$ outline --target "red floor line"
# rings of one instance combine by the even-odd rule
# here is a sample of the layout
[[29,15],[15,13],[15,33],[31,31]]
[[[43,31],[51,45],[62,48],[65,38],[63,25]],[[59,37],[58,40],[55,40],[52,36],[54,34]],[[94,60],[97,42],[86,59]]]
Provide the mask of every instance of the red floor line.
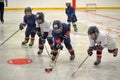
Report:
[[[107,30],[107,31],[112,33],[115,34],[120,38],[120,30],[118,29],[104,29]],[[101,22],[96,22],[98,21],[89,20],[91,21],[98,24],[103,25],[103,23]]]
[[102,22],[99,22],[92,20],[89,21],[96,23],[100,25],[104,25],[103,24]]
[[91,12],[85,11],[87,13],[99,16],[107,18],[112,19],[119,21],[120,21],[120,19],[118,18],[116,18],[109,16],[104,15]]

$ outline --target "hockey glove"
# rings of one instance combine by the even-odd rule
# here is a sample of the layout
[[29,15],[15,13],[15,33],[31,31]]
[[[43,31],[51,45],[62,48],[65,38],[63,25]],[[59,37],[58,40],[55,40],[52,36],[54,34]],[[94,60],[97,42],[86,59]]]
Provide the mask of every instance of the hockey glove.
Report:
[[20,30],[24,29],[23,24],[24,23],[20,23],[19,28]]
[[69,37],[68,35],[64,35],[63,38],[67,40]]
[[87,51],[88,55],[91,56],[92,56],[93,52],[92,52],[94,48],[93,47],[89,47],[89,49]]
[[89,56],[92,56],[93,52],[89,50],[87,52]]
[[59,49],[63,50],[63,46],[60,44],[56,44],[56,48]]

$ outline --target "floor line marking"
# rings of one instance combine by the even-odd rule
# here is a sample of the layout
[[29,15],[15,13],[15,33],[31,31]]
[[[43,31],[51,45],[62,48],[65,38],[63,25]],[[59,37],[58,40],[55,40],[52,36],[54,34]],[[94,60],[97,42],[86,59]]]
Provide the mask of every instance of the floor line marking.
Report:
[[120,21],[120,18],[116,18],[109,16],[104,15],[91,12],[85,11],[84,12],[95,15],[107,18],[115,20]]

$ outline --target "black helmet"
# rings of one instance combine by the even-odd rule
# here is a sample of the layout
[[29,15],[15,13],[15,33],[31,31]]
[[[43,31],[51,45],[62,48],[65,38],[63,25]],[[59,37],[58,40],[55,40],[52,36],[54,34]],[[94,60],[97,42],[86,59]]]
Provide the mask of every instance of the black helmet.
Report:
[[55,20],[53,23],[53,28],[54,32],[59,33],[63,30],[63,28],[62,24],[60,20]]
[[44,14],[43,12],[38,12],[36,15],[37,19],[41,19],[42,21],[43,23],[44,21],[44,17],[45,19]]
[[88,35],[94,34],[98,35],[99,33],[99,31],[97,27],[95,26],[90,26],[88,30]]
[[24,11],[25,13],[28,12],[32,12],[32,11],[31,7],[26,7]]

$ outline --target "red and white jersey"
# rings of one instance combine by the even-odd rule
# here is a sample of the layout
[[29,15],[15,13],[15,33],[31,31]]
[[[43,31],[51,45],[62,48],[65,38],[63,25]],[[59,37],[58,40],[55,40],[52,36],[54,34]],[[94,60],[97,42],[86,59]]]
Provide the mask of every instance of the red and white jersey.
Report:
[[108,49],[112,50],[116,48],[116,44],[114,40],[110,35],[111,34],[104,32],[106,31],[100,31],[96,40],[94,40],[89,37],[90,43],[89,47],[93,47],[95,44],[100,45],[104,48],[108,48]]
[[44,32],[48,32],[48,34],[49,32],[48,37],[52,37],[52,32],[51,34],[52,30],[51,23],[49,21],[45,20],[44,21],[44,22],[40,24],[39,25],[36,21],[36,27],[41,29],[41,34],[43,35]]

